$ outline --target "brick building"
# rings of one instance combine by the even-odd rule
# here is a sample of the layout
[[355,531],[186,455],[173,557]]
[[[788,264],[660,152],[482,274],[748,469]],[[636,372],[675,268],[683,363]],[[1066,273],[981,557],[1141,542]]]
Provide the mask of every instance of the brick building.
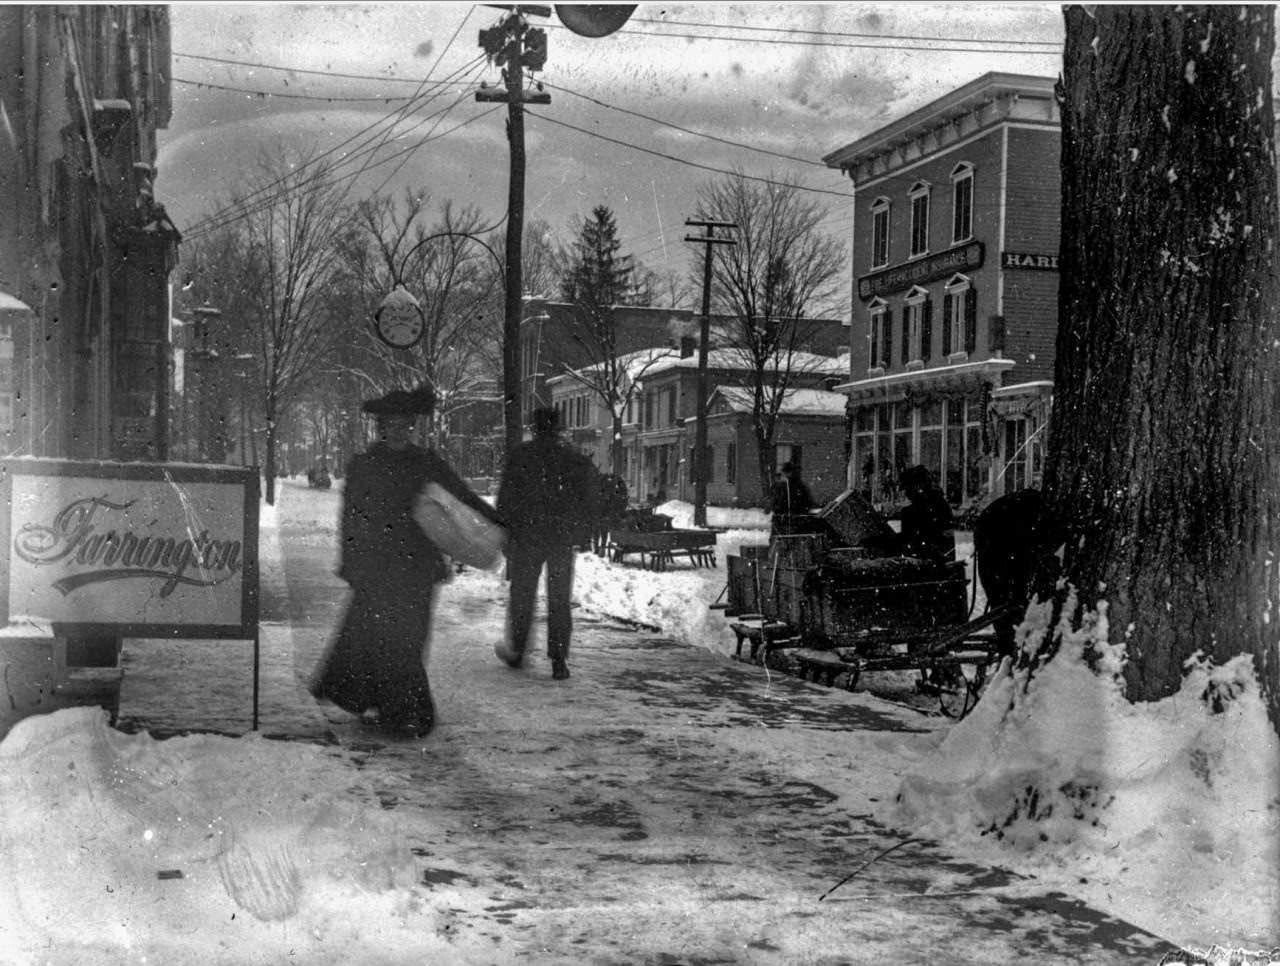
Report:
[[170,113],[170,39],[167,7],[155,5],[0,5],[0,101],[4,104],[6,137],[0,137],[0,426],[3,453],[75,458],[166,459],[170,386],[168,275],[176,259],[179,235],[152,193],[157,131],[168,124]]
[[1039,482],[1052,381],[1057,320],[1057,258],[1060,216],[1060,125],[1052,78],[990,72],[927,105],[825,156],[824,163],[847,174],[854,186],[853,275],[855,298],[850,381],[837,388],[848,394],[852,418],[851,483],[883,504],[898,501],[897,475],[915,462],[931,469],[952,503],[958,506]]

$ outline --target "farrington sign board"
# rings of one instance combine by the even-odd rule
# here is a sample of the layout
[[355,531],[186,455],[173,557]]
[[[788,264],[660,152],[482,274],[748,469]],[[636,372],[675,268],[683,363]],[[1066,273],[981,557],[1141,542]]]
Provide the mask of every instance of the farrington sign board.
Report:
[[5,570],[0,581],[0,609],[6,622],[20,616],[51,623],[55,635],[104,634],[126,637],[160,637],[257,639],[258,537],[258,478],[253,468],[176,464],[88,462],[14,458],[0,462],[0,487],[4,500],[0,521],[0,544]]

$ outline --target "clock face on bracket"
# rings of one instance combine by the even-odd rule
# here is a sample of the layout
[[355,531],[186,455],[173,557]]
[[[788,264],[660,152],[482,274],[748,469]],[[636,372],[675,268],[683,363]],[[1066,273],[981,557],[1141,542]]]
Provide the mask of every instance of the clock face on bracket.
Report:
[[386,344],[396,349],[408,349],[417,344],[422,337],[424,326],[423,315],[417,305],[406,302],[395,302],[387,301],[376,313],[374,322],[376,335]]

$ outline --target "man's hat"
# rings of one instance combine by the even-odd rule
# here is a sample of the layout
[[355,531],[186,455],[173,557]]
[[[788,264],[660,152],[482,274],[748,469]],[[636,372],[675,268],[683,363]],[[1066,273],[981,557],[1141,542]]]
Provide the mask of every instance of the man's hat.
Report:
[[394,390],[379,398],[366,401],[362,407],[364,412],[377,417],[398,415],[413,416],[429,414],[434,410],[436,399],[435,392],[428,386],[424,385],[412,390]]
[[932,483],[932,477],[928,469],[922,465],[914,465],[902,471],[899,482],[903,489],[914,487],[928,489]]

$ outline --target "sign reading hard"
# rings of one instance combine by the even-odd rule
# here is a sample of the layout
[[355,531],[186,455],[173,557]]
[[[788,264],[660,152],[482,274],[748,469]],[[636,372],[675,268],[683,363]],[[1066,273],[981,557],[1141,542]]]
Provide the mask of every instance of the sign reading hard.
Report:
[[1058,271],[1058,255],[1054,254],[1003,251],[1001,261],[1002,267],[1008,269],[1021,269],[1045,271]]
[[51,623],[55,634],[102,633],[132,637],[257,638],[258,530],[258,481],[255,469],[187,464],[82,462],[15,458],[0,463],[0,487],[7,512],[0,514],[0,543],[5,573],[0,574],[0,607],[7,622],[17,615]]

